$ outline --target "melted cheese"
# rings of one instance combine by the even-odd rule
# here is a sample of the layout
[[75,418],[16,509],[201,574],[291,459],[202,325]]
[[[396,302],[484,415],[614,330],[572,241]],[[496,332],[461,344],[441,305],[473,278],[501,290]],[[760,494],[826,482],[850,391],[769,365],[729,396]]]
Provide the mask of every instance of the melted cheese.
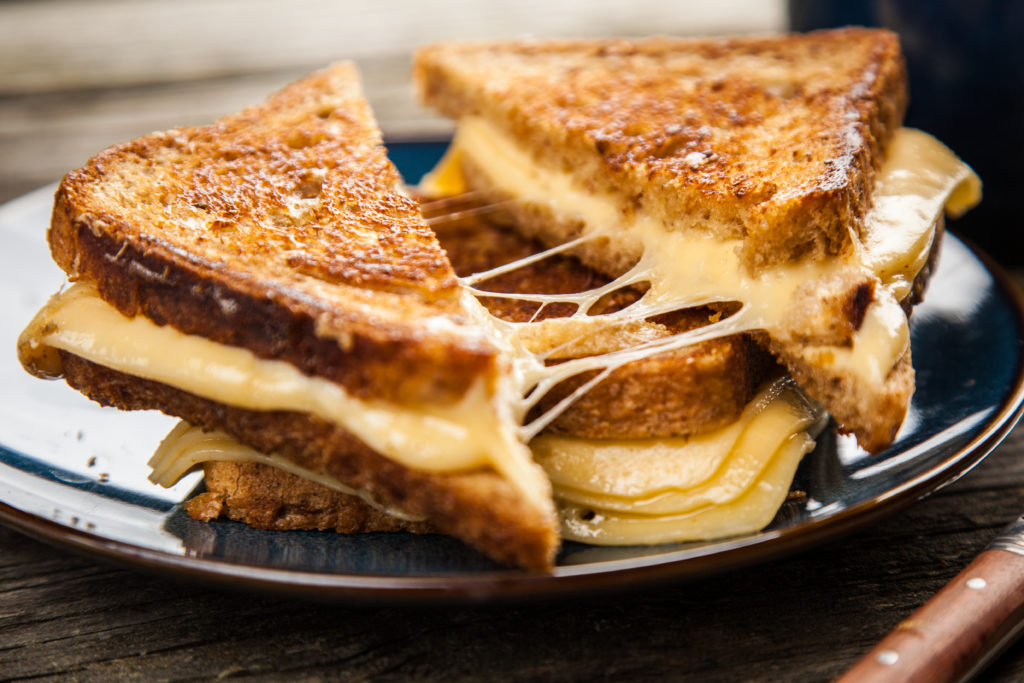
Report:
[[[660,221],[640,211],[625,217],[616,198],[585,189],[571,174],[541,166],[511,138],[481,118],[467,117],[459,121],[452,151],[440,169],[428,179],[428,191],[460,186],[451,167],[465,154],[488,176],[495,189],[524,202],[548,207],[555,215],[579,220],[583,226],[581,240],[602,238],[618,251],[640,251],[643,256],[634,268],[616,281],[616,287],[643,281],[652,285],[641,301],[621,315],[603,317],[609,326],[667,311],[718,301],[739,301],[744,308],[716,327],[713,337],[756,329],[777,332],[785,327],[798,289],[847,267],[859,268],[879,279],[876,297],[866,312],[868,323],[860,328],[849,347],[829,347],[834,352],[808,351],[820,364],[856,373],[866,381],[876,383],[884,379],[910,343],[906,318],[895,304],[908,293],[910,284],[927,258],[934,235],[934,227],[948,201],[953,201],[952,210],[960,211],[979,200],[981,184],[971,170],[937,140],[919,131],[901,128],[894,137],[875,189],[876,204],[867,216],[863,241],[846,257],[774,266],[753,275],[739,262],[739,241],[721,240],[692,231],[669,231]],[[575,302],[584,310],[595,299],[590,292],[542,299]],[[708,329],[682,335],[680,346],[708,338]],[[549,326],[579,324],[579,317],[546,322]]]
[[688,439],[648,440],[595,440],[543,435],[530,444],[537,459],[552,480],[556,496],[562,500],[607,510],[659,515],[684,513],[700,507],[729,503],[755,484],[777,447],[792,436],[809,428],[819,412],[812,409],[790,380],[780,380],[768,386],[755,398],[736,422],[728,427]]
[[348,394],[340,384],[305,375],[289,363],[258,358],[246,349],[220,344],[199,336],[184,334],[168,326],[159,326],[142,316],[127,318],[100,298],[94,287],[79,282],[55,296],[23,333],[18,346],[25,366],[33,365],[32,355],[56,348],[126,374],[160,382],[210,400],[256,411],[283,410],[310,413],[341,427],[380,453],[411,468],[432,471],[464,470],[491,465],[515,484],[527,498],[543,508],[548,506],[550,487],[542,472],[531,462],[528,449],[517,439],[507,397],[489,396],[482,386],[475,386],[457,405],[397,405],[389,402],[358,399]]
[[829,345],[809,345],[800,349],[799,354],[814,366],[845,370],[861,377],[873,384],[881,384],[909,344],[909,330],[905,312],[893,297],[882,297],[868,307],[860,328],[855,335],[852,347]]
[[150,478],[153,482],[166,487],[172,486],[189,471],[200,464],[210,461],[226,462],[257,463],[277,468],[347,495],[355,496],[371,506],[394,517],[409,521],[420,521],[424,518],[410,515],[396,508],[383,506],[376,501],[368,491],[348,487],[334,477],[302,467],[279,455],[261,453],[238,442],[222,432],[207,432],[182,421],[165,437],[148,463],[152,470]]
[[862,232],[860,258],[864,265],[878,275],[898,301],[909,294],[913,281],[925,262],[934,238],[933,224],[944,211],[956,217],[979,202],[981,194],[980,178],[947,148],[931,136],[917,130],[904,128],[900,130],[892,141],[888,158],[879,171],[872,196],[873,208],[865,217],[865,226]]
[[465,178],[462,172],[462,150],[454,145],[450,145],[441,161],[421,179],[419,187],[429,195],[435,197],[444,197],[460,195],[468,190]]
[[[810,407],[790,380],[779,380],[765,388],[732,426],[691,439],[595,440],[544,435],[530,444],[536,458],[551,478],[569,538],[621,543],[656,543],[737,535],[762,528],[779,508],[778,491],[786,492],[798,459],[814,445],[808,433],[821,413]],[[168,487],[197,465],[209,461],[248,462],[275,467],[360,499],[382,511],[404,519],[416,519],[397,509],[381,507],[366,491],[349,488],[332,477],[300,467],[278,455],[261,453],[219,432],[205,432],[182,421],[167,435],[150,461],[152,481]]]
[[799,459],[814,446],[812,434],[823,426],[822,412],[810,406],[790,380],[779,380],[765,388],[732,426],[688,440],[652,441],[587,440],[542,435],[532,445],[536,457],[551,477],[567,537],[588,542],[623,544],[647,544],[716,538],[758,531],[770,522],[786,494]]
[[795,472],[803,455],[813,447],[813,442],[807,434],[800,433],[792,436],[775,451],[757,483],[735,499],[721,504],[703,507],[686,513],[663,515],[642,515],[600,510],[571,503],[559,503],[563,538],[596,545],[647,545],[687,541],[710,540],[756,532],[769,524],[786,498]]

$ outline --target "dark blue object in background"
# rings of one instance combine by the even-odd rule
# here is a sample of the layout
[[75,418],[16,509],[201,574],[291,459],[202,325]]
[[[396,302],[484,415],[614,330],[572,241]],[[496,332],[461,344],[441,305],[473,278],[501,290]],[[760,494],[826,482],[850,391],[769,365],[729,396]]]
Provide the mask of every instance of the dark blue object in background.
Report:
[[448,145],[447,141],[428,142],[410,141],[396,141],[386,143],[389,157],[402,175],[405,182],[411,185],[417,184],[423,176],[435,166],[443,154]]
[[840,0],[789,0],[790,27],[797,31],[849,25],[882,26],[899,33],[908,66],[911,94],[906,124],[930,132],[948,145],[978,172],[984,184],[984,202],[962,218],[950,223],[952,229],[978,243],[1004,264],[1024,264],[1024,238],[1021,234],[1021,161],[1024,145],[1024,2],[1009,0],[875,0],[871,3]]

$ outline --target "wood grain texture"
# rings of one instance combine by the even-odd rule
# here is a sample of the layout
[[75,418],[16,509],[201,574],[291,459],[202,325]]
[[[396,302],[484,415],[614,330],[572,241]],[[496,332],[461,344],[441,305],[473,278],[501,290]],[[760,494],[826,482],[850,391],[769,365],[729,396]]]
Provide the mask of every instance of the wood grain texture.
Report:
[[[348,609],[266,597],[217,592],[115,568],[58,551],[5,529],[0,534],[0,672],[15,679],[73,676],[81,680],[138,679],[208,679],[220,676],[329,678],[411,680],[571,680],[668,678],[699,681],[825,681],[837,676],[950,579],[1019,512],[1024,483],[1015,473],[1020,451],[1004,446],[967,478],[884,523],[797,556],[693,582],[564,602],[453,609]],[[1024,647],[1012,648],[987,674],[987,680],[1010,681],[1024,677]],[[973,484],[974,476],[993,483],[980,492]]]
[[998,652],[1000,644],[1013,635],[1024,614],[1024,556],[1001,550],[990,549],[982,553],[924,605],[903,621],[841,678],[839,683],[880,683],[896,680],[912,683],[954,683],[979,667],[990,654]]

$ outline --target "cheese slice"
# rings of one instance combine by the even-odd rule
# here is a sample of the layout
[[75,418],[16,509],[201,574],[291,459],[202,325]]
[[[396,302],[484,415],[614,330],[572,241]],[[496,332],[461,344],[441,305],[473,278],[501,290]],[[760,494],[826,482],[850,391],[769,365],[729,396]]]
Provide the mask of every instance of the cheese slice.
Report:
[[812,407],[789,379],[782,379],[772,383],[763,389],[734,424],[713,432],[686,439],[654,440],[595,440],[543,435],[531,444],[535,457],[552,480],[556,498],[568,503],[599,509],[650,515],[675,515],[710,506],[729,504],[756,485],[777,449],[794,435],[821,429],[820,410]]
[[51,349],[59,349],[126,374],[160,382],[204,398],[245,409],[261,411],[282,410],[310,413],[345,429],[378,452],[408,467],[430,471],[455,471],[491,466],[515,484],[527,499],[544,509],[550,506],[550,486],[542,471],[532,462],[528,449],[518,440],[508,398],[488,394],[482,386],[476,386],[456,405],[403,405],[354,397],[334,382],[305,375],[289,363],[258,358],[247,349],[220,344],[199,336],[184,334],[169,326],[159,326],[143,316],[127,317],[101,299],[94,286],[78,282],[54,296],[19,338],[19,353],[25,367],[45,367],[55,374]]
[[813,449],[813,436],[824,426],[823,412],[809,403],[789,379],[781,379],[764,388],[734,425],[682,442],[595,440],[542,436],[533,443],[534,454],[553,482],[565,538],[598,544],[651,544],[713,539],[755,532],[770,523],[786,496],[801,456]]
[[770,523],[787,497],[793,477],[802,458],[813,446],[813,442],[807,434],[799,433],[784,442],[773,455],[764,472],[755,485],[730,502],[701,508],[686,513],[671,515],[642,515],[608,511],[570,503],[559,503],[563,538],[596,545],[648,545],[678,542],[720,539],[759,531]]

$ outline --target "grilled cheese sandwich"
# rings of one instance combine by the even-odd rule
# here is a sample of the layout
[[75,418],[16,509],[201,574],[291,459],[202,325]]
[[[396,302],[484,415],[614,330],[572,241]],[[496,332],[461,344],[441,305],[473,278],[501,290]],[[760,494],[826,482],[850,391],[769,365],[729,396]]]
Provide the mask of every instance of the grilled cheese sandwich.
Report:
[[[503,199],[517,227],[550,244],[567,244],[589,264],[627,283],[646,282],[650,287],[639,306],[631,307],[633,319],[693,305],[738,302],[742,308],[693,337],[748,332],[760,333],[796,377],[867,450],[879,451],[891,442],[907,408],[913,385],[907,322],[900,306],[927,260],[946,206],[956,214],[979,200],[980,182],[970,169],[927,133],[897,127],[900,97],[873,100],[898,90],[901,71],[881,59],[896,43],[886,32],[839,31],[771,39],[596,41],[443,44],[422,49],[416,59],[418,87],[425,100],[457,118],[456,134],[447,162],[428,180],[439,190],[457,186]],[[825,46],[839,53],[849,51],[852,66],[822,84],[793,81],[783,97],[763,84],[778,62],[794,63]],[[669,112],[709,111],[729,105],[746,108],[746,117],[691,131]],[[727,166],[735,160],[739,169],[764,166],[748,152],[771,143],[774,132],[792,153],[788,157],[772,147],[772,182],[751,178]],[[726,74],[734,70],[750,96],[739,104],[716,94]],[[822,226],[835,224],[840,201],[858,202],[861,213],[848,216],[841,234],[824,235]],[[682,198],[706,197],[683,215],[670,211],[669,186]],[[765,61],[752,71],[736,70],[745,55],[765,53]],[[870,172],[850,176],[856,155],[875,158]],[[788,140],[796,121],[809,128],[803,149]],[[714,218],[729,193],[741,217]],[[679,143],[652,154],[648,147],[666,139]],[[625,115],[623,111],[657,109],[648,119]],[[546,87],[553,95],[540,103],[533,95]],[[815,230],[830,246],[822,246],[807,236]],[[713,56],[697,67],[692,63],[708,51]],[[756,244],[775,252],[751,255]],[[848,156],[831,161],[822,155],[841,152]],[[817,100],[800,92],[820,88]],[[833,120],[835,128],[813,136]]]
[[90,283],[77,283],[56,295],[27,328],[21,345],[23,364],[51,376],[59,376],[61,367],[47,368],[45,359],[33,357],[37,353],[58,349],[115,371],[165,384],[213,401],[253,411],[288,411],[308,413],[344,429],[381,454],[408,467],[426,471],[441,472],[493,467],[520,489],[522,495],[544,506],[548,489],[545,477],[522,456],[523,446],[515,436],[515,424],[508,414],[509,403],[477,384],[455,405],[404,405],[353,396],[336,383],[306,375],[287,362],[257,358],[247,349],[221,344],[197,335],[188,335],[168,326],[160,326],[143,316],[127,317],[105,302]]
[[49,239],[53,255],[75,284],[55,296],[19,338],[19,354],[27,370],[41,376],[60,376],[97,401],[127,409],[157,408],[266,451],[280,452],[301,470],[315,471],[410,517],[429,517],[434,528],[459,537],[501,561],[538,569],[549,568],[558,545],[557,520],[547,479],[517,435],[506,357],[477,321],[479,305],[462,291],[446,258],[387,159],[352,65],[338,64],[291,85],[264,103],[205,127],[157,133],[105,151],[65,178],[57,192]]
[[[713,132],[678,130],[648,150],[666,113],[645,111],[646,102],[683,107],[694,92],[708,116],[736,95],[727,79],[720,95],[699,76],[666,101],[664,83],[632,83],[647,68],[633,58],[682,54],[684,64],[737,60],[725,72],[792,49],[807,60],[805,41],[794,37],[735,43],[604,43],[436,48],[418,56],[418,72],[459,83],[420,83],[427,93],[466,91],[452,148],[423,187],[435,195],[478,189],[509,202],[517,229],[546,241],[550,249],[457,278],[380,157],[378,138],[343,66],[295,85],[269,103],[209,128],[169,132],[106,152],[61,185],[50,236],[55,257],[77,282],[53,298],[22,336],[18,347],[25,367],[42,376],[60,376],[99,401],[125,408],[159,408],[185,419],[153,457],[154,479],[166,486],[191,467],[213,462],[243,465],[267,481],[278,468],[405,521],[456,535],[499,560],[535,569],[549,568],[557,545],[555,498],[564,538],[610,544],[675,542],[754,532],[770,522],[821,422],[821,409],[786,378],[767,382],[746,407],[626,439],[627,426],[603,425],[601,440],[563,428],[578,403],[647,363],[695,364],[698,350],[745,334],[758,338],[872,451],[889,444],[910,398],[909,334],[903,308],[934,252],[944,212],[960,212],[977,200],[981,183],[950,151],[925,133],[896,127],[904,96],[890,39],[836,37],[871,50],[877,78],[861,72],[843,86],[880,106],[842,124],[844,165],[833,190],[811,175],[827,206],[809,211],[823,225],[771,225],[806,214],[807,187],[758,186],[722,169],[723,159],[742,158],[743,134],[728,133],[719,152]],[[570,127],[558,143],[587,161],[574,170],[555,143],[541,153],[521,140],[534,124],[546,130],[553,110],[524,105],[514,126],[488,106],[498,96],[445,59],[479,50],[526,74],[524,92],[583,66],[583,84],[560,85],[555,108],[611,117],[604,141]],[[596,288],[564,292],[493,291],[484,285],[513,271],[574,253],[610,276]],[[244,503],[222,486],[195,499],[189,511],[204,519],[223,514],[274,528],[309,524],[315,513],[283,520],[263,496]],[[773,90],[743,81],[745,126],[759,110],[778,125],[775,99],[802,101],[785,68]],[[630,82],[623,111],[606,110],[594,96],[612,73]],[[536,306],[529,318],[515,321],[492,313],[480,302],[499,297]],[[837,378],[852,385],[859,404],[852,410],[819,388]],[[123,176],[156,171],[175,180],[167,186],[125,183]],[[701,324],[673,325],[663,320],[695,308]],[[844,182],[861,188],[860,206],[842,205]],[[710,199],[704,212],[686,184],[695,178]],[[624,289],[636,295],[610,310],[602,303]],[[270,118],[255,140],[246,137],[249,124]],[[625,189],[652,181],[650,200]],[[642,164],[641,150],[657,158],[643,182]],[[731,178],[732,204],[721,192],[722,177]],[[867,420],[861,394],[877,399]],[[331,87],[346,91],[346,102],[332,102]],[[558,305],[575,310],[565,315],[542,315]],[[523,105],[512,90],[500,106]],[[785,142],[797,155],[800,135]]]

